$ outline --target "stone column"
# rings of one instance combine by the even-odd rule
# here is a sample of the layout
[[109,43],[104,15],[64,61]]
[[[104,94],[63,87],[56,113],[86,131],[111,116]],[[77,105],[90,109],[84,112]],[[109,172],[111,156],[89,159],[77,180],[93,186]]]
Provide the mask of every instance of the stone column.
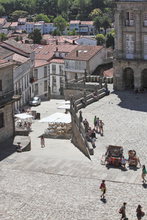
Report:
[[136,53],[135,57],[138,59],[142,58],[141,57],[141,48],[142,50],[141,45],[141,24],[142,26],[141,21],[141,12],[139,10],[135,10],[134,12],[135,16],[135,21],[136,29],[135,27],[136,31],[135,36],[136,39],[134,47],[135,45],[136,47]]
[[115,28],[116,32],[115,45],[116,54],[116,58],[120,58],[118,57],[122,56],[123,44],[123,30],[122,32],[123,28],[123,11],[117,10],[115,13]]
[[141,74],[140,70],[136,67],[135,69],[134,67],[134,90],[140,90],[141,88]]
[[121,62],[117,61],[115,63],[114,74],[114,78],[113,76],[114,80],[113,82],[114,90],[123,90],[124,89],[123,74],[123,70],[122,66],[123,64]]

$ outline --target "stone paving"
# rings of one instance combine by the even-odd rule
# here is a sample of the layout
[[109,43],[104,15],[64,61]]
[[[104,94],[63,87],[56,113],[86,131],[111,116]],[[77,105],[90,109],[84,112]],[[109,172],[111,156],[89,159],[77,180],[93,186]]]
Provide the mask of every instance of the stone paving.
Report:
[[[147,94],[135,94],[131,92],[120,92],[116,95],[113,91],[110,95],[83,109],[83,116],[86,117],[92,126],[94,115],[99,116],[105,123],[103,137],[97,136],[95,154],[90,161],[76,148],[70,143],[70,140],[65,140],[45,139],[46,148],[40,148],[40,139],[38,138],[43,132],[47,125],[46,123],[34,122],[32,127],[33,131],[30,134],[32,142],[32,149],[30,152],[14,153],[0,162],[0,220],[91,220],[114,220],[121,219],[118,211],[123,202],[127,202],[127,213],[130,220],[136,220],[135,211],[138,204],[141,204],[146,214],[143,219],[147,220],[147,186],[142,184],[141,179],[141,169],[123,171],[119,169],[113,168],[108,169],[100,163],[102,155],[104,154],[108,145],[112,144],[124,146],[125,153],[126,157],[128,149],[135,149],[140,159],[142,164],[147,164],[147,148],[146,146],[147,140],[146,136],[147,132],[147,103],[145,102]],[[41,118],[58,111],[63,112],[56,109],[58,100],[52,100],[49,102],[42,102],[40,106],[33,108],[41,113]],[[100,200],[100,193],[99,186],[102,179],[106,179],[107,190],[106,203]]]

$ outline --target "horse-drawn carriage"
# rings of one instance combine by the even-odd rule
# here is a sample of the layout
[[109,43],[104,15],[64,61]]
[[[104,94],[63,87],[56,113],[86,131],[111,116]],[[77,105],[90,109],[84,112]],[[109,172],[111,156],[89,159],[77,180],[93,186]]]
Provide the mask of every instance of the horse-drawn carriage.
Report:
[[112,165],[117,167],[121,166],[122,162],[123,154],[123,147],[119,146],[109,145],[106,152],[105,157],[105,161],[106,165]]

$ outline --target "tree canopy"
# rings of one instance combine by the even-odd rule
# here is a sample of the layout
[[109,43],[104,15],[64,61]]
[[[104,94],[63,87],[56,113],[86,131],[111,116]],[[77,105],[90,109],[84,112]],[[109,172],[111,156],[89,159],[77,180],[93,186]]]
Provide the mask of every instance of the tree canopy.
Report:
[[33,29],[35,30],[31,33],[30,33],[28,37],[33,40],[33,43],[36,44],[40,44],[42,39],[42,37],[41,33],[39,29]]
[[37,15],[36,15],[34,19],[36,21],[44,21],[46,23],[50,23],[50,20],[47,15],[41,13]]
[[[1,12],[6,15],[12,14],[15,11],[19,10],[26,11],[31,15],[36,14],[43,14],[48,16],[48,17],[52,16],[56,17],[60,15],[64,18],[68,20],[68,21],[72,19],[80,19],[82,20],[93,19],[93,15],[94,17],[96,12],[97,14],[97,9],[101,10],[103,14],[103,12],[107,13],[105,9],[108,8],[109,10],[109,16],[113,16],[114,15],[110,12],[113,10],[113,1],[111,0],[0,0],[0,14]],[[90,17],[89,18],[90,13],[92,13]]]

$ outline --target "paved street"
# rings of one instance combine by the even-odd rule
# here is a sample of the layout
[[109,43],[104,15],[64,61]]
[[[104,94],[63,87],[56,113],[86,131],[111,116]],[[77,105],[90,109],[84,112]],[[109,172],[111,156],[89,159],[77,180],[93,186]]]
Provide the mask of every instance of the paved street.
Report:
[[[32,144],[32,149],[30,152],[14,153],[0,162],[0,220],[80,220],[115,220],[120,219],[120,215],[118,211],[123,202],[127,202],[127,213],[129,220],[136,220],[135,211],[138,204],[141,204],[146,215],[143,219],[147,220],[147,187],[142,185],[141,176],[141,169],[122,171],[121,169],[113,168],[108,169],[100,163],[102,156],[106,150],[106,146],[113,144],[123,146],[126,158],[128,149],[135,149],[142,163],[147,165],[147,149],[146,145],[147,141],[147,104],[146,100],[147,94],[136,94],[129,92],[118,92],[116,95],[113,91],[110,95],[83,109],[83,117],[88,119],[92,127],[95,114],[104,121],[104,137],[97,136],[95,154],[90,162],[78,149],[71,144],[70,140],[45,139],[46,148],[40,148],[40,141],[39,137],[47,126],[47,123],[40,123],[36,120],[33,124],[32,129],[34,130],[30,133]],[[62,100],[52,100],[49,102],[42,102],[40,106],[32,108],[41,113],[41,118],[56,112],[65,112],[56,108]],[[106,179],[107,191],[106,204],[100,200],[100,193],[99,186],[102,179]]]

